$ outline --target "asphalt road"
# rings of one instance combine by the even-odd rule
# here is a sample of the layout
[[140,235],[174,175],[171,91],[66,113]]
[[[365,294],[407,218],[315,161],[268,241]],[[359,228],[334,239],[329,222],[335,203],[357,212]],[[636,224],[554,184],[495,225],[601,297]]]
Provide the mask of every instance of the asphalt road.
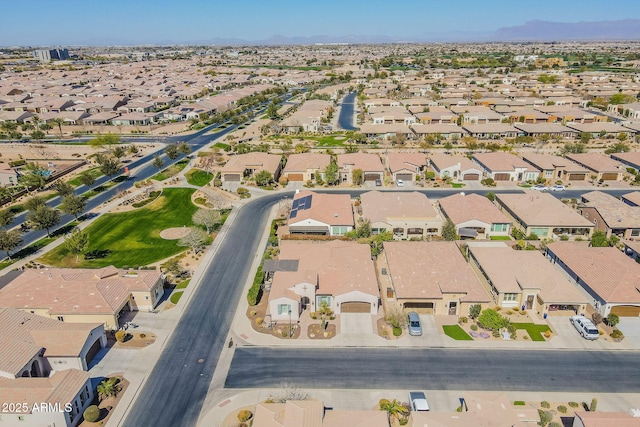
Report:
[[196,423],[233,318],[245,282],[248,276],[251,263],[255,256],[260,256],[263,251],[258,246],[272,204],[280,198],[283,194],[274,194],[251,202],[240,210],[236,219],[205,273],[202,280],[192,296],[163,351],[123,424],[130,427],[148,426],[163,427],[192,426]]
[[226,383],[226,388],[275,388],[286,382],[302,388],[339,389],[399,389],[517,391],[632,393],[640,393],[640,369],[637,352],[569,351],[515,351],[451,349],[352,349],[345,348],[309,349],[278,349],[246,347],[236,349]]

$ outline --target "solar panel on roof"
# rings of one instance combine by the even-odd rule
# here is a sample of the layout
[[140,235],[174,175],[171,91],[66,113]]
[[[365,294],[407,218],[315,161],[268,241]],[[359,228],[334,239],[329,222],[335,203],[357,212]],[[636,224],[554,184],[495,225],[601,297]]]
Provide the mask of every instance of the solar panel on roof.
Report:
[[290,218],[292,219],[296,217],[297,215],[297,210],[292,210],[290,214]]
[[292,209],[297,209],[302,199],[297,199],[293,201],[293,204]]

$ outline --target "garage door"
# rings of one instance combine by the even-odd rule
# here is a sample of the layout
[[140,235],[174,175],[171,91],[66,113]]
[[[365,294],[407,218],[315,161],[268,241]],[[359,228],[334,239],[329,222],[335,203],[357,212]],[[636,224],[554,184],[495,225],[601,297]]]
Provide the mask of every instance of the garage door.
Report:
[[498,173],[494,175],[494,180],[497,181],[509,181],[510,179],[510,174],[506,173]]
[[91,362],[97,354],[102,347],[101,348],[100,338],[93,343],[93,344],[87,353],[87,354],[85,358],[87,366],[88,367],[90,367]]
[[362,302],[346,302],[341,304],[341,313],[370,313],[371,309],[371,304]]
[[287,177],[289,181],[303,181],[303,174],[288,174]]
[[405,311],[414,311],[423,314],[433,314],[434,310],[433,309],[433,303],[424,303],[412,302],[408,302],[403,304]]
[[613,306],[610,312],[611,313],[615,314],[621,317],[639,317],[640,315],[640,307],[634,306]]
[[603,174],[602,175],[602,180],[606,180],[604,181],[611,180],[617,180],[618,174],[616,173],[605,173]]
[[224,181],[240,181],[241,179],[240,174],[225,174],[223,177]]
[[569,174],[569,175],[568,179],[571,181],[581,180],[585,180],[586,178],[586,174]]
[[365,174],[364,176],[364,180],[367,181],[374,181],[381,178],[380,174]]
[[413,175],[411,174],[396,174],[396,179],[402,180],[406,182],[411,182],[413,179]]
[[474,180],[476,181],[480,179],[480,178],[479,174],[467,174],[463,175],[463,180]]

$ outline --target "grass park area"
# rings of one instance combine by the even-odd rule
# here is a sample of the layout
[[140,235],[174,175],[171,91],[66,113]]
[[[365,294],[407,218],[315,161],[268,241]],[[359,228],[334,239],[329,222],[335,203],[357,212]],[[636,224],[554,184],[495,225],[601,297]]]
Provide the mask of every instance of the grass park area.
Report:
[[185,174],[186,179],[189,184],[201,187],[207,185],[213,178],[213,174],[200,169],[194,168],[190,170]]
[[[99,167],[95,167],[90,169],[89,169],[83,173],[85,173],[90,174],[93,178],[97,179],[103,175]],[[82,185],[80,177],[78,175],[73,178],[67,181],[68,183],[69,184],[75,187],[78,187]]]
[[541,325],[530,323],[512,323],[513,327],[514,325],[516,329],[522,329],[526,330],[532,341],[546,341],[542,334],[547,331],[550,331],[550,328],[546,325]]
[[473,340],[473,338],[469,335],[458,325],[443,325],[443,329],[445,334],[455,340]]
[[160,172],[151,177],[152,180],[161,181],[165,180],[174,176],[181,172],[185,168],[190,161],[187,159],[182,159],[173,165],[168,167],[164,169]]
[[167,188],[159,198],[143,208],[121,213],[105,214],[86,229],[89,236],[89,244],[84,257],[76,264],[75,257],[62,245],[40,258],[40,263],[61,267],[98,268],[111,265],[118,267],[134,267],[147,265],[169,257],[186,249],[178,245],[178,240],[165,240],[160,237],[160,232],[166,228],[188,226],[192,225],[192,215],[197,209],[190,200],[195,189]]

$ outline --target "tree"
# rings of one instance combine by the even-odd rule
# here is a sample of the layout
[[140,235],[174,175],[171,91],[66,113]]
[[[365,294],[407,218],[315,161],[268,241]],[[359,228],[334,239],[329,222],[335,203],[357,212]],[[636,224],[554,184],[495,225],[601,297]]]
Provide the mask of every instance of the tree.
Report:
[[126,150],[121,146],[116,146],[113,150],[112,154],[113,154],[114,157],[118,159],[122,158],[126,154]]
[[270,119],[274,120],[278,118],[279,117],[278,112],[278,107],[277,105],[273,100],[268,106],[266,110],[266,114]]
[[579,138],[582,144],[587,144],[592,138],[592,134],[588,132],[580,132],[579,134]]
[[615,327],[619,322],[620,321],[619,316],[614,313],[610,313],[607,317],[607,325],[612,326],[610,327]]
[[118,135],[111,133],[106,133],[108,134],[99,135],[89,141],[89,145],[94,148],[102,148],[105,146],[107,147],[107,151],[110,152],[113,145],[120,144],[120,138]]
[[352,181],[354,185],[362,185],[363,181],[364,174],[362,169],[354,169],[352,172]]
[[187,155],[191,153],[191,147],[185,142],[180,142],[177,147],[178,152],[181,154]]
[[33,225],[33,227],[39,230],[47,230],[47,236],[50,237],[50,229],[56,225],[60,222],[61,216],[60,211],[57,210],[45,205],[39,207],[34,211],[29,212],[27,216],[27,220]]
[[498,330],[505,327],[509,324],[509,319],[505,317],[500,315],[496,310],[492,309],[484,309],[478,318],[478,323],[483,327],[487,329]]
[[81,173],[78,177],[79,181],[84,185],[90,188],[95,182],[96,180],[94,176],[89,172],[87,172],[89,171]]
[[45,168],[35,163],[31,162],[25,165],[21,172],[19,180],[22,184],[26,186],[28,190],[43,188],[46,183],[46,179],[50,172]]
[[85,198],[81,196],[73,194],[69,194],[63,198],[61,203],[60,208],[62,212],[73,215],[78,220],[78,215],[84,212],[87,203]]
[[123,389],[119,384],[119,380],[114,377],[102,381],[97,387],[96,390],[98,394],[98,397],[100,401],[110,397],[116,397],[118,393]]
[[0,250],[6,251],[7,258],[11,259],[11,251],[17,247],[22,243],[22,238],[21,234],[19,230],[12,230],[0,229]]
[[49,120],[49,122],[53,125],[57,126],[60,134],[60,139],[62,139],[63,138],[62,125],[65,123],[63,118],[57,117]]
[[164,149],[164,153],[166,154],[169,159],[173,161],[179,157],[179,154],[178,149],[176,145],[169,145]]
[[358,219],[358,221],[355,232],[355,238],[368,238],[372,235],[372,231],[371,224],[370,220],[362,217]]
[[262,170],[262,171],[257,172],[254,176],[255,181],[258,186],[266,186],[270,184],[273,180],[273,176],[272,173],[266,170]]
[[82,231],[78,228],[74,228],[71,232],[64,237],[64,243],[65,247],[68,251],[76,256],[76,264],[79,260],[79,255],[83,253],[88,245],[88,234]]
[[213,228],[221,222],[221,215],[219,210],[207,209],[199,209],[192,215],[192,221],[196,224],[205,226],[207,230],[207,233],[210,233]]
[[163,168],[164,164],[164,162],[162,158],[158,155],[157,154],[154,158],[154,159],[151,164],[159,170]]
[[574,154],[585,153],[586,151],[586,146],[582,143],[566,143],[563,147],[562,151],[564,155],[569,153]]
[[325,180],[329,185],[335,185],[339,180],[339,175],[338,173],[339,169],[336,163],[332,162],[325,168],[324,172]]
[[481,313],[481,304],[474,304],[469,307],[469,317],[473,319],[476,319]]
[[31,132],[30,137],[35,140],[43,140],[45,137],[46,136],[44,132],[40,130],[33,130],[35,131]]
[[34,196],[28,199],[27,199],[25,203],[24,204],[25,209],[29,210],[30,211],[34,211],[38,208],[45,205],[45,199],[42,197],[38,196]]
[[452,221],[448,219],[443,226],[442,233],[443,238],[447,241],[453,241],[458,240],[459,237],[456,231],[455,226]]
[[67,196],[74,193],[74,187],[70,184],[69,183],[64,181],[61,181],[56,184],[56,191],[59,196],[63,197]]
[[609,245],[605,232],[599,230],[595,230],[591,238],[591,246],[594,247],[605,247],[609,246]]
[[605,154],[622,153],[631,151],[631,147],[627,144],[623,142],[618,142],[609,148],[605,150]]
[[495,202],[495,197],[496,199],[495,193],[491,192],[489,192],[484,196],[492,202]]
[[10,209],[3,209],[5,210],[0,210],[0,226],[4,229],[6,229],[13,221],[15,217],[14,213],[12,213]]
[[110,177],[117,174],[120,170],[120,164],[119,160],[115,157],[109,156],[98,156],[98,162],[100,166],[100,171],[105,175]]
[[391,401],[385,399],[381,399],[379,403],[380,410],[387,412],[389,417],[394,417],[399,418],[405,416],[407,416],[409,412],[407,408],[401,403],[395,399]]
[[203,248],[209,239],[209,235],[203,230],[197,227],[191,227],[190,232],[188,235],[180,239],[178,243],[181,246],[186,246],[191,248],[195,254],[200,252]]
[[444,146],[444,148],[448,151],[450,151],[453,147],[452,143],[450,141],[446,141],[443,146]]

